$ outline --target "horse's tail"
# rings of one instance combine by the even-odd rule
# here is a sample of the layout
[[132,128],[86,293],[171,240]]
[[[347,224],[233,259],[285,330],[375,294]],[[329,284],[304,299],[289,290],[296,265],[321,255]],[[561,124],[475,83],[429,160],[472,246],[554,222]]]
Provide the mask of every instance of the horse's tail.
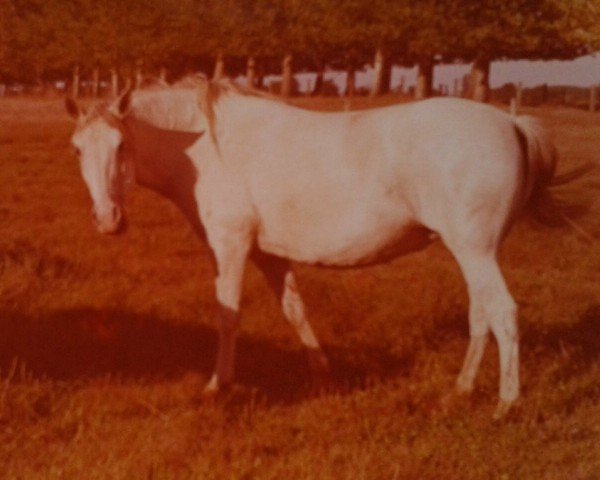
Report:
[[556,175],[557,152],[549,133],[535,118],[528,116],[520,116],[513,119],[524,157],[524,199],[527,210],[537,222],[549,226],[571,226],[584,236],[589,237],[570,217],[578,216],[586,209],[582,206],[559,199],[551,192],[551,187],[564,185],[580,178],[596,167],[593,164],[588,164],[561,175]]

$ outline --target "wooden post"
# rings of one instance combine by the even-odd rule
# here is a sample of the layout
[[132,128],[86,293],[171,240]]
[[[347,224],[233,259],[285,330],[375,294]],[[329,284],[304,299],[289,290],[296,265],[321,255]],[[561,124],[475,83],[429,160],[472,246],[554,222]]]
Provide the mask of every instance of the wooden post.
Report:
[[93,98],[98,98],[99,94],[99,68],[95,67],[92,72],[92,83],[91,87],[92,89],[91,93]]
[[293,74],[292,55],[288,53],[284,57],[282,65],[281,96],[285,98],[292,96],[293,80]]
[[418,65],[418,71],[417,82],[415,92],[415,99],[418,100],[428,98],[431,94],[431,89],[433,77],[433,60],[429,58],[421,60]]
[[597,89],[598,91],[597,86],[592,86],[590,89],[589,112],[595,112],[597,108]]
[[323,94],[324,78],[324,64],[319,63],[316,73],[315,82],[312,90],[311,95],[316,96]]
[[248,88],[256,88],[256,59],[252,56],[247,57],[246,72],[246,82]]
[[390,88],[391,72],[391,64],[387,58],[383,49],[379,48],[376,51],[374,59],[374,70],[375,78],[370,93],[371,97],[383,94],[388,93]]
[[403,74],[400,78],[400,82],[397,89],[398,93],[402,96],[404,95],[405,91],[405,77]]
[[213,78],[214,80],[218,80],[224,77],[225,75],[225,64],[224,55],[221,53],[219,53],[216,58],[215,63],[213,74]]
[[347,70],[346,88],[344,94],[347,97],[353,97],[356,92],[356,71],[354,66],[349,66]]
[[474,61],[471,72],[470,80],[471,86],[471,98],[476,101],[483,102],[489,101],[489,84],[490,62],[486,57],[479,57]]
[[71,96],[74,98],[78,98],[80,93],[80,68],[78,65],[74,67],[73,72],[72,83]]

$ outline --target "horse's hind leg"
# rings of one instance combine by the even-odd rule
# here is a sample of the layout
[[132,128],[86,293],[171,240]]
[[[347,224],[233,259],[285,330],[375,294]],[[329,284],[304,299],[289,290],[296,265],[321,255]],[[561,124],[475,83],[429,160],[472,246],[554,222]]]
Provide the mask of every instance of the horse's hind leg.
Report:
[[469,315],[470,341],[467,354],[461,371],[457,380],[457,389],[464,392],[472,390],[474,381],[486,344],[489,330],[491,329],[498,343],[500,362],[500,400],[495,417],[500,417],[506,413],[519,394],[519,353],[516,305],[507,288],[496,259],[495,251],[482,253],[469,249],[454,249],[453,252],[463,272],[467,283],[470,301]]
[[304,303],[298,291],[296,280],[289,261],[260,251],[255,250],[250,257],[264,275],[271,288],[281,301],[283,313],[298,335],[307,352],[310,367],[313,372],[320,374],[327,373],[329,369],[329,362],[324,354],[311,326],[306,317]]

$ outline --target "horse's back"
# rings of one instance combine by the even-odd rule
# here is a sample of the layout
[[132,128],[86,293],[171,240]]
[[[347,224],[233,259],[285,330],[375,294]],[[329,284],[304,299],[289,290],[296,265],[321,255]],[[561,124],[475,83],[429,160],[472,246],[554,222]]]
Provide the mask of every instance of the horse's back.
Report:
[[239,160],[239,168],[245,179],[258,220],[258,243],[264,250],[297,260],[314,263],[346,264],[359,263],[377,256],[378,252],[394,250],[394,246],[412,237],[420,225],[436,231],[442,230],[474,208],[498,209],[498,198],[506,203],[500,208],[510,208],[503,191],[513,188],[517,158],[512,161],[506,157],[519,156],[514,127],[509,116],[491,107],[457,99],[433,99],[427,101],[342,115],[326,115],[295,111],[287,118],[278,117],[276,123],[267,123],[262,131],[248,137],[251,156]]

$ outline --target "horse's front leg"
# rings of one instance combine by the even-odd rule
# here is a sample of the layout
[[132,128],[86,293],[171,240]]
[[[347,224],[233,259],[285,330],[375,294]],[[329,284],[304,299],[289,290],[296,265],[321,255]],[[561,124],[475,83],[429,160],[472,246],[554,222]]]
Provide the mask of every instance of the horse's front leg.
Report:
[[265,253],[259,250],[254,250],[251,255],[251,259],[264,275],[272,290],[281,302],[282,309],[285,317],[295,330],[306,350],[311,371],[320,379],[329,373],[329,363],[306,316],[304,303],[298,289],[294,273],[288,260]]
[[251,243],[250,234],[242,234],[238,231],[220,228],[218,232],[210,232],[209,241],[214,253],[217,266],[216,289],[216,295],[219,306],[218,326],[219,332],[219,340],[216,367],[213,375],[205,388],[205,394],[214,394],[222,387],[233,382],[235,370],[235,358],[236,340],[239,321],[239,305],[241,294],[244,269]]

